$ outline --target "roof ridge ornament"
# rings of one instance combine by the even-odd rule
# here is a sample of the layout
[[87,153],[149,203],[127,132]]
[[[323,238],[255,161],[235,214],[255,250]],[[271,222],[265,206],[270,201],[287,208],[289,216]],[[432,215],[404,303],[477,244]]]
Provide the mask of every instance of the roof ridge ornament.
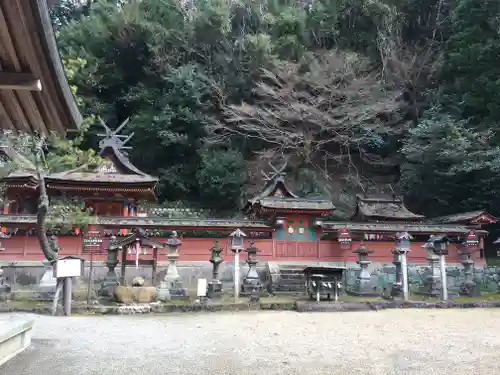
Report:
[[267,174],[263,171],[261,169],[261,174],[263,175],[265,180],[269,182],[274,180],[277,178],[284,178],[286,174],[285,172],[284,172],[287,166],[288,162],[287,157],[281,154],[279,159],[277,160],[281,159],[283,161],[282,162],[281,166],[277,167],[271,162],[273,161],[268,161],[268,165],[270,166],[272,170],[271,172]]
[[126,154],[125,150],[130,150],[132,147],[126,145],[129,140],[134,136],[133,132],[129,135],[119,135],[120,131],[129,123],[130,118],[126,118],[115,130],[111,130],[103,120],[99,119],[101,125],[104,129],[105,133],[96,134],[98,136],[103,138],[99,142],[99,147],[101,152],[107,147],[112,147]]

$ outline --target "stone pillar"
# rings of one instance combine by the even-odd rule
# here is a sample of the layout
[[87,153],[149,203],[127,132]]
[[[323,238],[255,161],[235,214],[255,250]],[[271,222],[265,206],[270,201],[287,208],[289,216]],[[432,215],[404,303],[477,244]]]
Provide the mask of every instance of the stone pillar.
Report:
[[255,241],[250,242],[250,247],[245,250],[248,255],[247,263],[249,267],[247,274],[243,280],[242,288],[242,292],[247,295],[250,295],[251,301],[257,301],[260,299],[260,295],[262,288],[262,284],[259,275],[257,271],[257,263],[258,265],[257,254],[262,251],[255,247]]
[[358,276],[352,292],[359,295],[376,295],[377,293],[375,289],[377,287],[372,282],[370,273],[368,270],[368,266],[372,263],[369,259],[369,254],[375,252],[366,248],[366,247],[363,241],[357,250],[352,253],[358,254],[358,261],[356,262],[360,267],[360,273]]
[[222,294],[222,284],[218,277],[218,270],[220,265],[223,261],[221,255],[222,249],[220,246],[219,241],[215,241],[214,245],[211,249],[211,257],[209,261],[213,264],[212,280],[208,284],[207,296],[210,298],[213,298]]
[[173,231],[167,242],[168,250],[168,258],[169,264],[163,281],[161,281],[158,290],[158,299],[161,301],[167,301],[173,299],[187,299],[188,297],[187,289],[182,287],[182,281],[178,272],[176,263],[179,256],[178,249],[181,244],[176,231]]
[[106,261],[106,265],[108,268],[107,274],[101,284],[99,292],[99,295],[105,297],[113,297],[115,292],[116,287],[119,285],[118,278],[115,269],[118,263],[118,248],[115,246],[116,242],[116,236],[112,236],[110,239],[110,243],[108,248],[108,252]]

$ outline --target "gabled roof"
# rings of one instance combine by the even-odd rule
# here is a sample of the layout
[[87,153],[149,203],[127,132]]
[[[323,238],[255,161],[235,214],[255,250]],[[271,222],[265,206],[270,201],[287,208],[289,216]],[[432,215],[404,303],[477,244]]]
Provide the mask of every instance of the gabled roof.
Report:
[[133,134],[128,136],[118,135],[119,131],[127,124],[128,120],[126,120],[117,129],[113,131],[102,121],[101,123],[105,130],[105,134],[99,134],[103,137],[99,144],[101,150],[99,155],[106,161],[89,172],[87,170],[88,166],[84,166],[73,170],[52,174],[46,177],[47,187],[56,189],[67,190],[72,190],[71,186],[80,189],[86,188],[107,189],[111,187],[115,190],[121,190],[126,191],[131,189],[139,191],[148,191],[154,195],[154,189],[159,179],[149,175],[141,171],[131,163],[125,153],[125,149],[130,148],[125,146],[126,142],[131,138]]
[[391,220],[392,221],[418,221],[426,218],[422,215],[416,214],[407,209],[401,197],[395,196],[366,196],[358,194],[357,197],[356,208],[352,220],[367,221]]
[[113,184],[154,185],[158,182],[158,178],[146,174],[142,172],[133,165],[124,154],[114,147],[108,147],[101,152],[101,156],[105,159],[105,163],[96,167],[90,171],[86,171],[88,165],[71,170],[52,174],[46,177],[47,182],[57,183],[66,182],[72,182],[96,184],[102,183],[105,184]]
[[147,235],[143,229],[137,228],[132,234],[115,242],[114,243],[110,242],[110,249],[115,249],[122,248],[125,246],[131,245],[137,241],[139,241],[141,246],[146,246],[154,248],[163,249],[165,246],[165,244],[151,238]]
[[429,222],[440,223],[455,224],[462,223],[460,224],[481,225],[496,223],[498,219],[484,210],[473,211],[460,213],[433,218],[429,219]]
[[284,173],[276,169],[270,164],[276,173],[266,176],[267,180],[266,184],[261,192],[249,200],[243,209],[244,212],[249,213],[261,208],[274,211],[316,211],[323,212],[332,211],[336,208],[331,201],[326,200],[302,198],[293,193],[288,187],[284,180]]

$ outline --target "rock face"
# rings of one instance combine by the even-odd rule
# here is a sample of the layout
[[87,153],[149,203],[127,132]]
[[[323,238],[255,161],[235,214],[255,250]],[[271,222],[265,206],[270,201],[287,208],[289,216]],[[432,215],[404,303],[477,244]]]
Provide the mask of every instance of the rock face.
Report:
[[118,302],[127,304],[134,303],[148,303],[156,301],[157,297],[157,293],[156,288],[152,286],[146,287],[142,286],[138,287],[118,286],[115,291],[115,297]]

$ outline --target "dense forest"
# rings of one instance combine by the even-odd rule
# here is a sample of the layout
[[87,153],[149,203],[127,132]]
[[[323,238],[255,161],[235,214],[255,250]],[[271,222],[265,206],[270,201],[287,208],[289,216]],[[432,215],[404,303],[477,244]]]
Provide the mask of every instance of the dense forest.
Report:
[[63,60],[86,121],[82,147],[96,149],[98,126],[92,126],[99,117],[114,128],[127,118],[131,118],[126,131],[135,133],[129,155],[138,168],[160,177],[160,200],[179,201],[218,210],[232,209],[261,185],[260,170],[278,154],[288,158],[287,171],[294,189],[302,195],[330,197],[343,215],[349,215],[355,193],[402,193],[410,209],[430,216],[483,208],[500,215],[500,2],[496,0],[231,0],[53,0],[52,16]]

